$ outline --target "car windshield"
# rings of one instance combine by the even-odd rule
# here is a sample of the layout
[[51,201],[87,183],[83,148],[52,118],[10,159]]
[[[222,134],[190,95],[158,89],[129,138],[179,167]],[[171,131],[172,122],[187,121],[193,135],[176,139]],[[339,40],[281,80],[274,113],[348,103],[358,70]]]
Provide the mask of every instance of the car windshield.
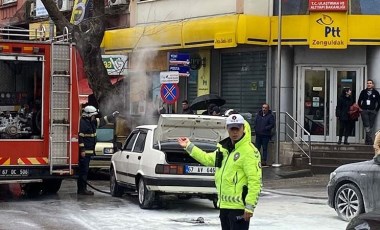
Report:
[[97,129],[96,133],[97,137],[97,141],[100,142],[113,142],[114,134],[114,129],[110,128],[105,128],[101,129]]

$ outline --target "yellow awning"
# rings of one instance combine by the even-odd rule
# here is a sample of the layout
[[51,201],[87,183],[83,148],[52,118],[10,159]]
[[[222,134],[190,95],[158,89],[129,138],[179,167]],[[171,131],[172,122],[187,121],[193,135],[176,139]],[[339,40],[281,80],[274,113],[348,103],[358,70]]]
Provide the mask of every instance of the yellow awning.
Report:
[[187,48],[211,46],[215,48],[222,48],[235,47],[239,44],[247,44],[268,45],[270,36],[270,18],[263,16],[239,15],[228,15],[222,16],[189,20],[185,21],[168,23],[163,23],[145,26],[139,26],[131,28],[106,31],[102,45],[106,54],[113,53],[132,52],[133,50],[148,49],[167,50]]

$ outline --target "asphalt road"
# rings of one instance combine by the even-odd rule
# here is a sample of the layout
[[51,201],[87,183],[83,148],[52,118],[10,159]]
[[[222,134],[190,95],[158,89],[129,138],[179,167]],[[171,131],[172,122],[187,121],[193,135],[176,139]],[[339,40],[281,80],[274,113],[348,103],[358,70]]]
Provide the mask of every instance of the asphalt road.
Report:
[[[57,195],[42,196],[35,198],[0,197],[0,229],[81,229],[182,229],[220,229],[218,215],[218,210],[214,209],[211,201],[199,199],[181,200],[172,197],[166,198],[164,207],[153,210],[143,210],[138,207],[137,195],[126,195],[121,198],[116,198],[104,193],[95,192],[95,196],[77,196],[76,191],[76,182],[72,180],[65,180],[60,191]],[[264,180],[264,189],[253,218],[250,224],[252,229],[269,229],[273,230],[296,229],[304,229],[328,230],[345,229],[347,223],[338,219],[335,211],[326,205],[325,185],[328,175],[309,178],[281,179]],[[109,182],[105,180],[92,181],[93,185],[102,190],[109,191]],[[204,223],[199,223],[200,217],[204,219]]]

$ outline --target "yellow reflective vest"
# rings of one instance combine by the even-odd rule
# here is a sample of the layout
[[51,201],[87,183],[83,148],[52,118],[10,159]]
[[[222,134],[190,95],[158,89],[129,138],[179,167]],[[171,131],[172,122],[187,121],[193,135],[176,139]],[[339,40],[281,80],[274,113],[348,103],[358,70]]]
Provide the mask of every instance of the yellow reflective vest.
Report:
[[226,138],[217,144],[217,150],[211,153],[207,153],[194,145],[193,143],[189,142],[185,150],[195,159],[205,166],[215,166],[215,160],[217,152],[221,151],[223,155],[222,163],[220,168],[216,167],[215,178],[215,182],[218,194],[218,206],[222,209],[244,209],[252,214],[257,204],[262,185],[261,157],[259,152],[251,142],[251,135],[247,131],[248,127],[245,127],[245,133],[241,140],[239,141],[233,146],[230,138]]

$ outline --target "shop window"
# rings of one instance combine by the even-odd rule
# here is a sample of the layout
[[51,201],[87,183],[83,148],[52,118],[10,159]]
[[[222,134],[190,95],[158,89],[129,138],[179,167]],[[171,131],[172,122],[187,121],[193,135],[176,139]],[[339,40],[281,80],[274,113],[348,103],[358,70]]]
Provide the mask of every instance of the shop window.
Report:
[[[304,0],[282,0],[282,15],[304,15],[308,14],[308,1]],[[274,10],[273,14],[274,16],[278,16],[278,11],[279,1],[281,0],[274,0]]]
[[380,13],[380,0],[351,0],[350,10],[352,15],[379,15]]
[[37,61],[1,60],[0,63],[0,83],[0,139],[34,139],[41,138],[41,113],[42,103],[41,99],[42,93],[42,63]]

